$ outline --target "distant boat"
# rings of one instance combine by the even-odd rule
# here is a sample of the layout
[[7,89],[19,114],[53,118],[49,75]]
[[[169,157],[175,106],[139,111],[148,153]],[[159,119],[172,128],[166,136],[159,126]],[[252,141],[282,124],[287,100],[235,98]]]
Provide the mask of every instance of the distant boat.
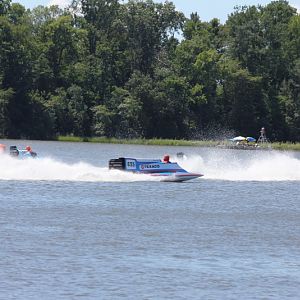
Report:
[[37,153],[32,151],[31,148],[32,147],[27,146],[26,149],[18,149],[17,146],[10,146],[10,153],[9,151],[10,156],[22,159],[25,158],[35,158],[37,157]]

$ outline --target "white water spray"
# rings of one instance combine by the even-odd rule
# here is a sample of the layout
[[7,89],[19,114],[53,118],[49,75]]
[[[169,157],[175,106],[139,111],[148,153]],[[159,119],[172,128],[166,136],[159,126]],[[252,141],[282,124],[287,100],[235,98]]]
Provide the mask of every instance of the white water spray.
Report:
[[0,155],[0,180],[35,180],[58,181],[67,181],[108,182],[127,182],[156,180],[158,179],[145,175],[140,175],[118,171],[119,170],[108,170],[108,168],[103,167],[103,168],[94,166],[88,163],[80,162],[74,164],[70,164],[50,158],[26,159],[21,160],[13,158],[7,155]]
[[[244,181],[300,181],[300,159],[295,157],[291,153],[271,152],[264,152],[254,153],[243,159],[239,156],[234,156],[232,152],[216,152],[212,151],[205,159],[198,155],[188,157],[187,159],[179,160],[179,165],[191,172],[200,173],[205,175],[200,180],[210,179],[219,180]],[[35,180],[58,181],[76,181],[99,182],[123,182],[146,181],[158,181],[158,178],[147,175],[135,174],[114,170],[110,170],[106,167],[98,167],[84,162],[80,162],[73,164],[50,158],[27,159],[21,160],[13,158],[7,155],[0,155],[0,180]]]
[[233,181],[300,181],[300,159],[295,157],[290,153],[282,152],[269,152],[261,151],[252,153],[243,160],[239,157],[235,157],[233,152],[212,152],[210,155],[204,159],[199,156],[190,157],[187,159],[180,162],[183,167],[192,172],[199,172],[205,175],[202,179],[230,180]]

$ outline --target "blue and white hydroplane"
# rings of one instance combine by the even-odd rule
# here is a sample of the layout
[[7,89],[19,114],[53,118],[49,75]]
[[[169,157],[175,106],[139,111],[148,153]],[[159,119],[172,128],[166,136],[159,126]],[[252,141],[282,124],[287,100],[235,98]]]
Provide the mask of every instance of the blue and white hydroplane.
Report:
[[161,179],[161,181],[176,182],[181,182],[201,177],[204,175],[196,173],[191,173],[185,170],[179,166],[177,162],[169,162],[169,156],[165,156],[163,160],[157,159],[145,159],[125,158],[123,157],[115,159],[111,159],[109,162],[109,169],[115,169],[138,174],[146,174],[157,177]]

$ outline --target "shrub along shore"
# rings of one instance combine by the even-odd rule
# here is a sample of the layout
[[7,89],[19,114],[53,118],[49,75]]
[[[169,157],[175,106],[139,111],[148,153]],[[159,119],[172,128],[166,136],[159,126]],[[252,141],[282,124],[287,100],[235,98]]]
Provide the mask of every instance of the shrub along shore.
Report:
[[[168,146],[187,146],[210,147],[217,147],[220,145],[224,145],[224,141],[201,140],[183,140],[161,139],[122,139],[102,137],[87,137],[65,136],[58,136],[57,141],[68,142],[81,142],[100,143],[123,144],[147,145]],[[272,149],[286,151],[286,150],[295,151],[300,151],[300,143],[280,142],[275,142],[270,144]]]

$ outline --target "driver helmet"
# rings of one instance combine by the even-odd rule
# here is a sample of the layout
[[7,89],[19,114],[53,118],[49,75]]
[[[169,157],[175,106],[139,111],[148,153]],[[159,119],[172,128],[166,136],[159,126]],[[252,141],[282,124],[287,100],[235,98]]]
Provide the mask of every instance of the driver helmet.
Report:
[[169,162],[170,158],[169,155],[164,155],[163,160],[165,162]]

